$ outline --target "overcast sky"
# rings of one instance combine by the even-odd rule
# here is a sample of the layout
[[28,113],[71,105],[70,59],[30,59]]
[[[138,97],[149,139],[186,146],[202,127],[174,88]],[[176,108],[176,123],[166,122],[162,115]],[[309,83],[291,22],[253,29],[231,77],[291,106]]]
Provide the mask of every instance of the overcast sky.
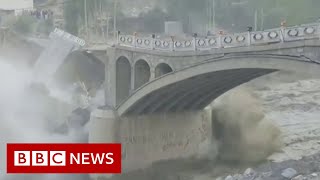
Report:
[[26,9],[33,8],[33,0],[0,0],[0,9],[8,10],[21,9]]

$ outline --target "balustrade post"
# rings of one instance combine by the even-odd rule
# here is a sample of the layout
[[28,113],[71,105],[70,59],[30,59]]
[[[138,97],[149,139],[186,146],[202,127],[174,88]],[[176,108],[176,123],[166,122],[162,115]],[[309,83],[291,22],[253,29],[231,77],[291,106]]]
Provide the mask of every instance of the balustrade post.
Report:
[[120,31],[118,31],[117,36],[117,44],[120,45],[120,39],[119,41],[120,35]]
[[197,36],[197,33],[194,33],[193,36],[194,40],[193,38],[194,46],[194,50],[197,51],[197,38],[196,40]]
[[175,45],[174,40],[174,36],[171,36],[172,46],[171,45],[172,51],[175,51]]
[[219,34],[218,39],[218,47],[221,48],[222,48],[222,35]]
[[249,30],[247,34],[248,38],[247,36],[248,40],[246,41],[248,42],[248,46],[251,46],[251,34]]
[[219,33],[219,39],[218,37],[219,41],[219,48],[223,48],[223,41],[222,43],[223,39],[222,38],[224,34],[224,32],[220,30]]
[[173,40],[172,43],[172,51],[175,51],[175,44]]
[[136,42],[137,44],[137,34],[138,33],[134,32],[134,38],[133,36],[134,44],[135,49],[137,46]]
[[152,34],[152,50],[155,50],[155,34]]
[[249,27],[248,28],[248,46],[252,45],[251,44],[251,33],[253,28],[251,26]]
[[282,27],[280,29],[280,36],[281,42],[284,42],[284,39],[285,29],[286,28]]

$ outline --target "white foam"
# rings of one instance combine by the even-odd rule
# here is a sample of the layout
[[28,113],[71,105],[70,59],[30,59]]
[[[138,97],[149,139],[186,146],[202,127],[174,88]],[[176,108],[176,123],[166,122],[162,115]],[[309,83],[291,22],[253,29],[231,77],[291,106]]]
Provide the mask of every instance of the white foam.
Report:
[[[42,106],[46,103],[42,98],[37,96],[37,94],[30,94],[26,92],[26,87],[28,87],[32,81],[32,73],[26,69],[19,69],[1,60],[0,61],[0,81],[1,85],[0,92],[0,166],[0,180],[11,179],[17,180],[24,179],[28,179],[29,176],[13,175],[9,176],[5,175],[6,169],[6,143],[12,143],[17,142],[22,143],[26,142],[33,143],[41,142],[46,143],[52,143],[75,142],[78,140],[72,136],[76,136],[80,133],[74,133],[66,135],[51,134],[49,130],[45,119],[48,118],[48,113],[52,110]],[[32,175],[29,179],[35,180],[40,179],[42,180],[57,179],[57,175]],[[63,176],[59,176],[59,179],[64,180]],[[68,176],[64,179],[69,179],[73,176]]]

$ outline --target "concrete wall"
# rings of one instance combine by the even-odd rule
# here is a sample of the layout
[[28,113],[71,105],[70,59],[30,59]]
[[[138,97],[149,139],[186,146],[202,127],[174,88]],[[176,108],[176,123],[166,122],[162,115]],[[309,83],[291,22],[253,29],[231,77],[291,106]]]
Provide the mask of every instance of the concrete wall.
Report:
[[212,133],[211,128],[211,115],[209,111],[194,112],[166,115],[156,115],[141,117],[127,117],[115,118],[116,115],[111,111],[104,111],[98,110],[92,114],[90,122],[91,124],[91,128],[89,141],[92,143],[102,142],[107,143],[114,142],[118,142],[122,143],[123,156],[123,165],[122,163],[123,172],[127,172],[145,168],[158,161],[192,157],[201,155],[211,141]]
[[206,112],[190,112],[188,113],[184,113],[168,115],[157,115],[141,117],[132,117],[122,118],[120,121],[120,132],[119,137],[123,147],[123,171],[129,171],[140,168],[144,168],[156,161],[190,157],[199,153],[199,150],[201,143],[205,143],[211,140],[211,119]]

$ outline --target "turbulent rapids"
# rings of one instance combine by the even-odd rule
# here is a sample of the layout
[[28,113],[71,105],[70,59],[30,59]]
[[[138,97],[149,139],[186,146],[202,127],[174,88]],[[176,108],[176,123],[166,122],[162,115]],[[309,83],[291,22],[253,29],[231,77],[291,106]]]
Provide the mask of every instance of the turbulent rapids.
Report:
[[265,115],[262,108],[262,104],[247,90],[240,89],[242,90],[235,91],[221,98],[220,101],[214,104],[212,113],[213,117],[213,122],[215,127],[213,131],[219,143],[219,156],[222,160],[246,162],[256,162],[265,160],[270,155],[274,152],[280,150],[281,146],[280,129],[270,120],[265,118]]
[[[316,89],[320,83],[314,80],[285,84],[281,83],[260,87],[250,83],[244,87],[233,90],[218,98],[211,106],[213,143],[202,150],[202,159],[206,159],[213,163],[226,162],[251,163],[262,162],[266,160],[281,161],[294,158],[301,158],[306,152],[309,156],[318,152],[316,150],[312,151],[311,145],[317,147],[319,138],[317,134],[319,127],[314,125],[318,118],[317,110],[318,104],[317,100],[320,96]],[[1,106],[0,114],[1,118],[0,136],[1,148],[0,159],[6,159],[5,146],[7,142],[41,142],[45,143],[58,142],[88,142],[87,125],[91,108],[82,110],[71,104],[70,100],[74,91],[69,90],[58,92],[57,87],[34,83],[31,69],[19,67],[6,63],[6,59],[1,59],[0,66],[0,75],[2,86],[0,90]],[[40,180],[56,180],[73,179],[77,180],[88,179],[87,175],[7,175],[1,174],[0,179],[5,180],[10,179],[17,180],[21,179]],[[1,161],[0,171],[5,172],[5,161]],[[227,169],[221,170],[217,167],[214,175],[219,175]],[[151,170],[155,172],[166,174],[166,170],[160,168],[160,170]],[[96,106],[101,102],[98,97],[92,101]],[[181,168],[188,171],[185,164],[180,164]],[[265,80],[261,80],[261,84],[267,84]],[[72,116],[72,111],[77,114],[79,116]],[[166,166],[170,167],[175,163],[170,163]],[[133,180],[136,176],[130,176]],[[145,179],[151,179],[148,175]],[[300,120],[304,119],[303,125]],[[308,137],[305,132],[309,132]],[[204,166],[205,161],[201,161]]]

